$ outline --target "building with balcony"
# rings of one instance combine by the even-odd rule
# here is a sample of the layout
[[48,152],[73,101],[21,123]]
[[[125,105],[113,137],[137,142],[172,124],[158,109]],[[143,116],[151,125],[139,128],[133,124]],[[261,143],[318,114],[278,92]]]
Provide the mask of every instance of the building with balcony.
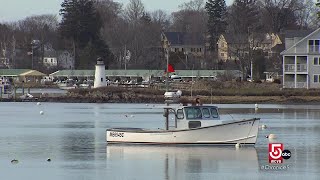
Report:
[[314,88],[320,88],[320,28],[310,33],[311,32],[306,31],[297,33],[296,34],[291,32],[291,35],[285,38],[286,48],[281,54],[283,58],[283,88],[307,88],[305,89]]

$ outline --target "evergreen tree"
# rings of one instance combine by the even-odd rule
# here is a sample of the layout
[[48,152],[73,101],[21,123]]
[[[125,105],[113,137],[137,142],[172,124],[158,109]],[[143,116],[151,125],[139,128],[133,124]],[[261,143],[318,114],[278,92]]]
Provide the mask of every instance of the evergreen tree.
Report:
[[226,9],[226,5],[225,0],[208,0],[208,2],[206,2],[205,8],[207,12],[209,18],[208,21],[208,31],[210,38],[210,50],[215,51],[217,51],[217,42],[221,34],[225,33],[227,25],[226,18],[226,13],[227,15]]
[[259,10],[260,10],[256,3],[256,0],[235,0],[232,6],[231,5],[230,19],[229,24],[232,28],[231,27],[231,31],[244,35],[248,33],[249,27],[251,31],[257,31],[260,27],[260,21]]
[[[94,2],[91,0],[63,0],[65,1],[61,4],[60,15],[62,15],[62,20],[60,24],[60,31],[61,35],[65,38],[73,41],[74,45],[74,50],[76,61],[76,68],[88,68],[93,67],[96,61],[97,57],[101,57],[105,60],[111,60],[112,57],[108,47],[105,42],[101,39],[100,34],[100,30],[103,24],[99,15],[94,6]],[[90,53],[90,56],[85,55],[84,56],[85,52]],[[82,53],[77,52],[84,50],[86,51]],[[83,57],[79,57],[82,55]]]
[[[317,1],[316,4],[317,7],[320,8],[320,1]],[[318,19],[320,19],[320,11],[318,11],[317,14]]]

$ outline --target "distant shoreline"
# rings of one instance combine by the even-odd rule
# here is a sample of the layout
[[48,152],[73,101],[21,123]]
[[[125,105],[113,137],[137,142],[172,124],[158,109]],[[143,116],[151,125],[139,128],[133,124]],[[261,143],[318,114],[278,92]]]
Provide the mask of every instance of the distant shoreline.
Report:
[[[202,103],[207,104],[257,104],[255,103],[264,104],[320,104],[320,89],[282,89],[281,86],[273,83],[261,83],[217,82],[203,81],[190,86],[190,84],[173,84],[172,91],[177,91],[177,89],[182,91],[182,100],[191,101],[198,97],[201,99]],[[160,86],[154,86],[146,88],[134,87],[125,87],[110,86],[106,87],[93,89],[76,89],[68,90],[67,93],[56,93],[52,92],[44,93],[30,93],[35,97],[31,99],[22,99],[18,98],[23,94],[16,94],[16,99],[0,99],[0,102],[22,102],[26,101],[37,102],[51,102],[74,103],[133,103],[164,104],[164,97],[165,89]]]
[[[288,97],[280,96],[211,96],[196,96],[200,98],[202,103],[207,104],[257,104],[255,103],[262,104],[316,104],[320,105],[320,97],[300,96],[292,96]],[[153,96],[153,97],[141,95],[140,98],[119,99],[107,98],[100,98],[73,96],[69,96],[65,96],[55,97],[47,97],[28,99],[21,99],[19,98],[15,100],[13,99],[0,99],[1,102],[41,102],[64,103],[135,103],[140,104],[138,103],[159,104],[164,104],[164,100],[163,96]],[[195,99],[195,97],[192,98],[184,96],[181,98],[191,101]]]

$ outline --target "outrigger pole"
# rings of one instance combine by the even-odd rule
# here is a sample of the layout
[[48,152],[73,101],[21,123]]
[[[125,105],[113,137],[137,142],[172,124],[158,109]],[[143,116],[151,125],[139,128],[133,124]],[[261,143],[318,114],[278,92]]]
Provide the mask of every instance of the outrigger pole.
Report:
[[[166,41],[165,40],[164,45],[166,49],[166,57],[167,63],[166,67],[167,65],[166,70],[166,92],[169,92],[169,43],[170,42]],[[166,130],[169,130],[169,110],[167,107],[165,110],[165,115],[166,119],[165,122],[165,126]],[[167,106],[169,106],[169,101],[166,102]]]

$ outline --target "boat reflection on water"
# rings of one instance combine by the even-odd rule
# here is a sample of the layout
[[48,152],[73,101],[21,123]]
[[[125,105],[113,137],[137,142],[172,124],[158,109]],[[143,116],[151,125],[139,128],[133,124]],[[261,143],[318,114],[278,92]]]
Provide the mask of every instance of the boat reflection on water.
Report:
[[212,174],[222,177],[238,174],[243,175],[242,173],[246,172],[246,175],[254,176],[259,172],[259,168],[257,152],[254,147],[245,147],[238,149],[232,147],[192,146],[152,146],[120,145],[108,145],[106,150],[108,165],[111,169],[117,168],[135,178],[140,178],[145,179],[146,176],[151,177],[162,177],[162,179],[206,179],[210,177],[212,178]]

